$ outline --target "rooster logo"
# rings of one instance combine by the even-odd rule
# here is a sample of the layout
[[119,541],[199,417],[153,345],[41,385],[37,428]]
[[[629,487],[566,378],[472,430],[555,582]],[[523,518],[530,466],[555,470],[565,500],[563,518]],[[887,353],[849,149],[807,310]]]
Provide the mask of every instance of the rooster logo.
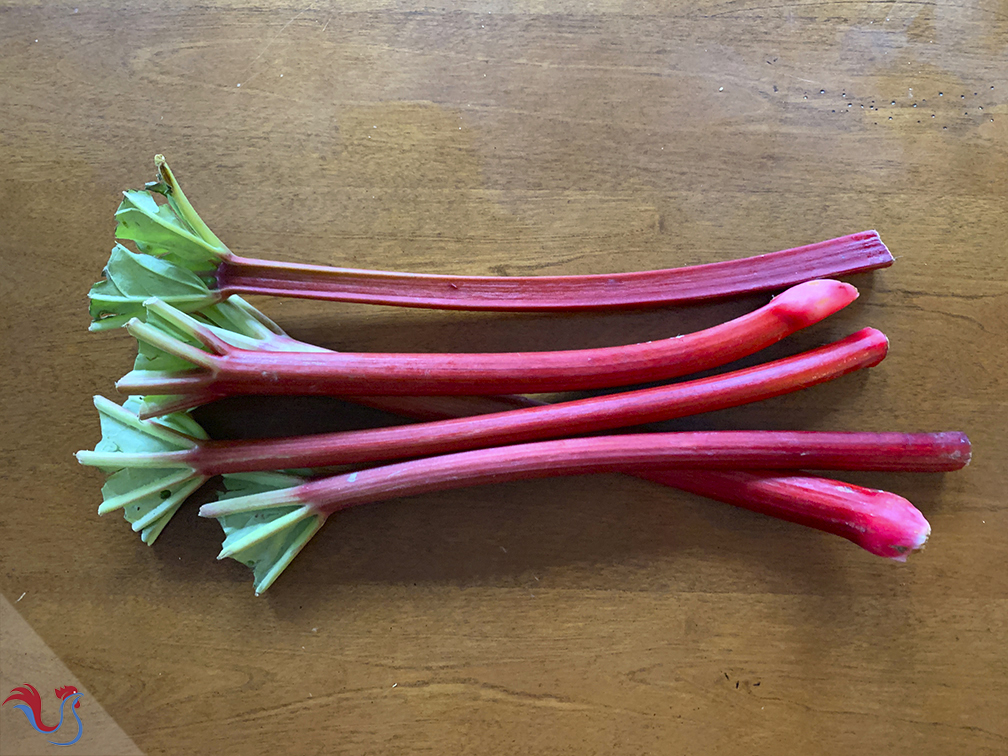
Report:
[[70,702],[70,710],[77,722],[77,734],[73,739],[65,742],[47,741],[53,745],[66,746],[76,743],[82,735],[83,727],[81,720],[76,710],[79,706],[81,695],[74,686],[65,686],[55,689],[55,695],[61,700],[60,711],[60,722],[55,726],[48,726],[42,721],[41,712],[42,703],[40,694],[32,685],[26,684],[22,687],[17,687],[12,690],[10,695],[0,706],[12,701],[21,701],[13,706],[22,711],[33,728],[43,734],[53,733],[60,729],[64,722],[65,710]]

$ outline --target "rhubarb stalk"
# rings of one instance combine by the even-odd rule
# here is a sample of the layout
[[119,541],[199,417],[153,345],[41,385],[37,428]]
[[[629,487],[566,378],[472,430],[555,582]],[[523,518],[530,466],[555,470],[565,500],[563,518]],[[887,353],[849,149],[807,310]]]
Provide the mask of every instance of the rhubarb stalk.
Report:
[[[804,474],[790,474],[777,471],[695,470],[646,470],[633,473],[638,477],[844,537],[873,554],[903,562],[909,553],[923,547],[930,533],[930,526],[911,502],[895,494]],[[271,585],[324,522],[325,518],[315,516],[300,520],[285,529],[281,517],[297,518],[297,508],[281,508],[277,510],[256,510],[221,515],[217,517],[225,536],[222,553],[243,563],[252,570],[255,594],[259,595]],[[272,473],[247,473],[224,476],[227,491],[221,497],[222,501],[299,485],[307,481],[297,477]]]
[[561,475],[664,469],[796,469],[800,468],[937,472],[959,469],[970,462],[970,444],[964,433],[903,434],[743,431],[733,432],[661,433],[556,440],[456,453],[387,465],[305,482],[292,478],[279,478],[273,483],[261,473],[250,474],[254,491],[202,506],[200,516],[219,518],[227,536],[219,558],[232,557],[264,572],[256,575],[256,592],[261,593],[283,570],[332,513],[355,506],[393,498],[477,485]]
[[[804,246],[742,259],[674,269],[581,276],[504,277],[414,274],[286,263],[241,257],[230,251],[197,214],[161,155],[154,157],[159,178],[143,191],[127,191],[117,213],[117,238],[134,242],[147,261],[118,246],[106,267],[106,278],[91,289],[91,309],[95,330],[117,326],[140,314],[140,302],[123,294],[122,283],[127,275],[148,275],[173,287],[174,305],[188,311],[205,307],[235,294],[265,294],[340,301],[444,309],[507,311],[591,310],[666,305],[780,289],[809,280],[841,276],[886,267],[894,260],[874,230]],[[159,206],[157,194],[168,200]]]
[[212,274],[218,296],[233,294],[257,294],[424,308],[495,311],[579,311],[672,305],[781,289],[809,280],[838,277],[888,266],[893,258],[875,231],[867,231],[804,246],[742,259],[671,269],[627,273],[568,276],[512,277],[432,275],[363,270],[257,260],[232,255],[224,256]]
[[139,341],[171,357],[170,369],[134,369],[116,384],[122,393],[178,397],[144,410],[144,415],[196,406],[223,396],[239,394],[301,394],[482,395],[561,391],[611,387],[673,378],[726,364],[760,350],[846,306],[857,297],[857,290],[848,284],[823,279],[793,286],[760,309],[706,330],[652,342],[605,348],[543,352],[455,354],[308,353],[245,349],[236,346],[202,323],[159,300],[148,300],[148,323],[132,320],[126,327]]

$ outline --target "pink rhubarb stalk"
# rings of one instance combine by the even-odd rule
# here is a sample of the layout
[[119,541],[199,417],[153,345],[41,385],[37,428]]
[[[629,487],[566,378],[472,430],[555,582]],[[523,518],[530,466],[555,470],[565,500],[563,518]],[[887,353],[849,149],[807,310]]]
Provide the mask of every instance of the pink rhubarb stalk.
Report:
[[137,338],[196,365],[195,369],[166,374],[152,371],[132,371],[116,384],[123,393],[159,395],[190,395],[189,402],[171,407],[195,406],[222,395],[245,394],[313,394],[336,395],[373,394],[412,395],[422,394],[473,395],[547,392],[611,387],[669,379],[723,365],[762,349],[844,307],[857,297],[856,289],[848,284],[826,280],[803,283],[786,291],[756,311],[703,331],[658,341],[607,348],[545,352],[461,354],[302,353],[239,349],[223,341],[206,327],[164,303],[152,301],[147,308],[203,344],[209,352],[183,343],[147,323],[132,320],[127,329]]
[[[413,274],[287,263],[241,257],[230,251],[195,212],[162,155],[154,157],[159,181],[148,187],[164,195],[179,223],[171,227],[177,245],[188,250],[190,265],[198,247],[206,257],[206,278],[210,279],[220,300],[232,294],[264,294],[352,302],[429,308],[500,311],[594,310],[674,304],[781,289],[809,280],[835,277],[882,268],[892,264],[893,257],[874,231],[867,231],[809,245],[736,260],[680,268],[628,273],[573,276],[506,277]],[[116,216],[120,219],[120,237],[158,248],[166,240],[163,230],[151,229],[149,220],[136,217],[137,208],[127,201]],[[154,219],[163,225],[167,218]]]
[[[660,469],[813,469],[914,472],[946,472],[961,469],[970,462],[971,450],[967,435],[957,432],[921,433],[883,433],[788,431],[711,431],[695,432],[632,434],[553,440],[461,452],[391,464],[315,480],[296,487],[284,501],[274,501],[269,506],[296,503],[308,505],[325,514],[380,500],[478,485],[555,476]],[[203,505],[201,515],[214,517],[229,511],[241,511],[236,499]]]
[[[867,328],[839,341],[795,356],[712,377],[629,392],[426,423],[289,438],[233,441],[202,440],[176,451],[131,453],[80,451],[77,458],[83,463],[109,467],[142,466],[148,468],[187,467],[204,479],[215,474],[299,468],[309,468],[407,458],[601,431],[688,416],[758,401],[812,386],[882,361],[889,342],[881,332]],[[97,397],[101,409],[110,410],[108,401]]]
[[875,231],[867,231],[818,243],[742,259],[680,268],[626,273],[571,276],[504,277],[417,274],[353,269],[249,259],[232,254],[226,255],[215,270],[216,289],[222,297],[234,294],[261,294],[337,301],[443,309],[500,311],[594,310],[669,305],[782,289],[804,281],[867,271],[891,265],[893,258]]
[[664,469],[835,469],[935,472],[960,469],[970,461],[970,444],[965,434],[953,432],[908,434],[896,433],[724,431],[720,432],[658,433],[555,440],[462,452],[387,465],[324,478],[284,488],[225,499],[201,506],[200,516],[218,518],[257,512],[282,513],[275,521],[226,546],[219,557],[230,556],[298,524],[311,521],[313,534],[328,515],[351,507],[399,497],[479,485],[562,475]]
[[857,486],[840,481],[800,474],[789,475],[771,471],[715,470],[651,470],[634,473],[638,477],[774,517],[810,527],[848,539],[871,553],[904,562],[908,554],[923,547],[932,529],[924,517],[907,499],[889,492]]
[[[878,553],[898,559],[923,543],[928,531],[909,502],[884,494],[800,476],[774,476],[770,473],[743,473],[741,478],[719,476],[718,469],[793,469],[804,468],[942,471],[963,468],[970,460],[970,444],[964,433],[882,434],[747,431],[631,435],[558,440],[478,450],[421,459],[308,481],[272,473],[244,473],[226,477],[230,492],[217,502],[201,507],[200,516],[218,518],[226,537],[218,558],[233,557],[253,569],[256,595],[266,590],[335,511],[393,498],[476,485],[560,475],[627,471],[745,506],[843,535]],[[664,475],[677,469],[693,473],[693,481]],[[699,468],[715,468],[702,473],[692,472]],[[739,483],[745,490],[732,490]]]

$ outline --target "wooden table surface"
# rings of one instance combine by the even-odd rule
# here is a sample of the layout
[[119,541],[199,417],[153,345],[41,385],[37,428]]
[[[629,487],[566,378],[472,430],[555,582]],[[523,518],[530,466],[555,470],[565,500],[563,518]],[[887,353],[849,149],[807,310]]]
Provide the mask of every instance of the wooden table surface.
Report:
[[[453,3],[431,8],[419,3],[123,3],[4,3],[0,15],[0,210],[4,316],[0,592],[23,619],[84,689],[80,751],[102,752],[94,730],[102,709],[144,753],[536,753],[549,754],[1008,753],[1008,474],[1005,470],[1008,286],[1008,5],[1002,0],[943,2]],[[879,367],[800,394],[664,427],[967,431],[974,443],[974,463],[949,475],[849,474],[846,479],[908,496],[934,527],[928,547],[901,566],[872,556],[843,540],[618,475],[509,484],[399,500],[334,517],[267,594],[255,599],[245,567],[217,559],[221,530],[185,507],[150,549],[116,516],[96,517],[101,477],[71,457],[99,439],[92,394],[116,397],[112,382],[130,367],[134,346],[126,333],[88,334],[86,293],[109,255],[119,192],[152,179],[154,153],[165,152],[198,209],[231,248],[244,254],[381,269],[515,275],[626,271],[734,259],[875,227],[897,258],[892,268],[853,278],[862,295],[849,309],[746,362],[792,354],[871,324],[889,335],[892,350]],[[697,329],[756,308],[766,296],[672,310],[569,316],[458,314],[255,299],[294,336],[343,350],[537,350],[637,342]],[[337,427],[377,420],[325,402],[238,403],[199,414],[215,434]],[[19,651],[8,646],[2,667],[8,687],[30,681],[43,691],[43,718],[55,717],[54,679],[21,675]],[[7,751],[48,747],[9,704],[0,713]]]

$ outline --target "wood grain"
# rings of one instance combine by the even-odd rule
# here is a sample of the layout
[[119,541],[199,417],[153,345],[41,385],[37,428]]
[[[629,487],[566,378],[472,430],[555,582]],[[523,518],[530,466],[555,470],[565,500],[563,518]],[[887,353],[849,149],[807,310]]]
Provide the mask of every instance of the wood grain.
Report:
[[[988,754],[1008,752],[1008,474],[1005,470],[1008,301],[1008,5],[1004,1],[595,3],[452,3],[250,4],[204,3],[3,4],[0,8],[0,306],[3,314],[1,591],[48,644],[136,744],[147,753],[849,753],[855,750]],[[163,151],[214,231],[243,254],[374,268],[483,274],[588,273],[710,262],[877,228],[898,259],[893,268],[856,279],[862,297],[849,309],[766,353],[783,356],[872,324],[890,336],[891,355],[872,371],[794,396],[672,424],[673,428],[962,429],[974,441],[974,464],[950,476],[850,475],[851,481],[892,489],[917,503],[934,527],[928,548],[905,565],[888,564],[840,540],[620,476],[522,483],[425,496],[354,511],[333,520],[266,596],[254,600],[246,568],[216,559],[220,530],[185,508],[151,549],[115,517],[96,518],[100,479],[70,456],[98,440],[91,394],[115,395],[111,384],[132,362],[128,337],[87,334],[86,295],[110,250],[117,193],[151,178],[153,153]],[[257,302],[296,336],[339,349],[543,349],[633,342],[703,327],[758,305],[750,299],[680,310],[568,316],[421,313],[301,302]],[[200,416],[217,433],[368,422],[330,401],[212,407]],[[7,706],[3,726],[25,726]]]

